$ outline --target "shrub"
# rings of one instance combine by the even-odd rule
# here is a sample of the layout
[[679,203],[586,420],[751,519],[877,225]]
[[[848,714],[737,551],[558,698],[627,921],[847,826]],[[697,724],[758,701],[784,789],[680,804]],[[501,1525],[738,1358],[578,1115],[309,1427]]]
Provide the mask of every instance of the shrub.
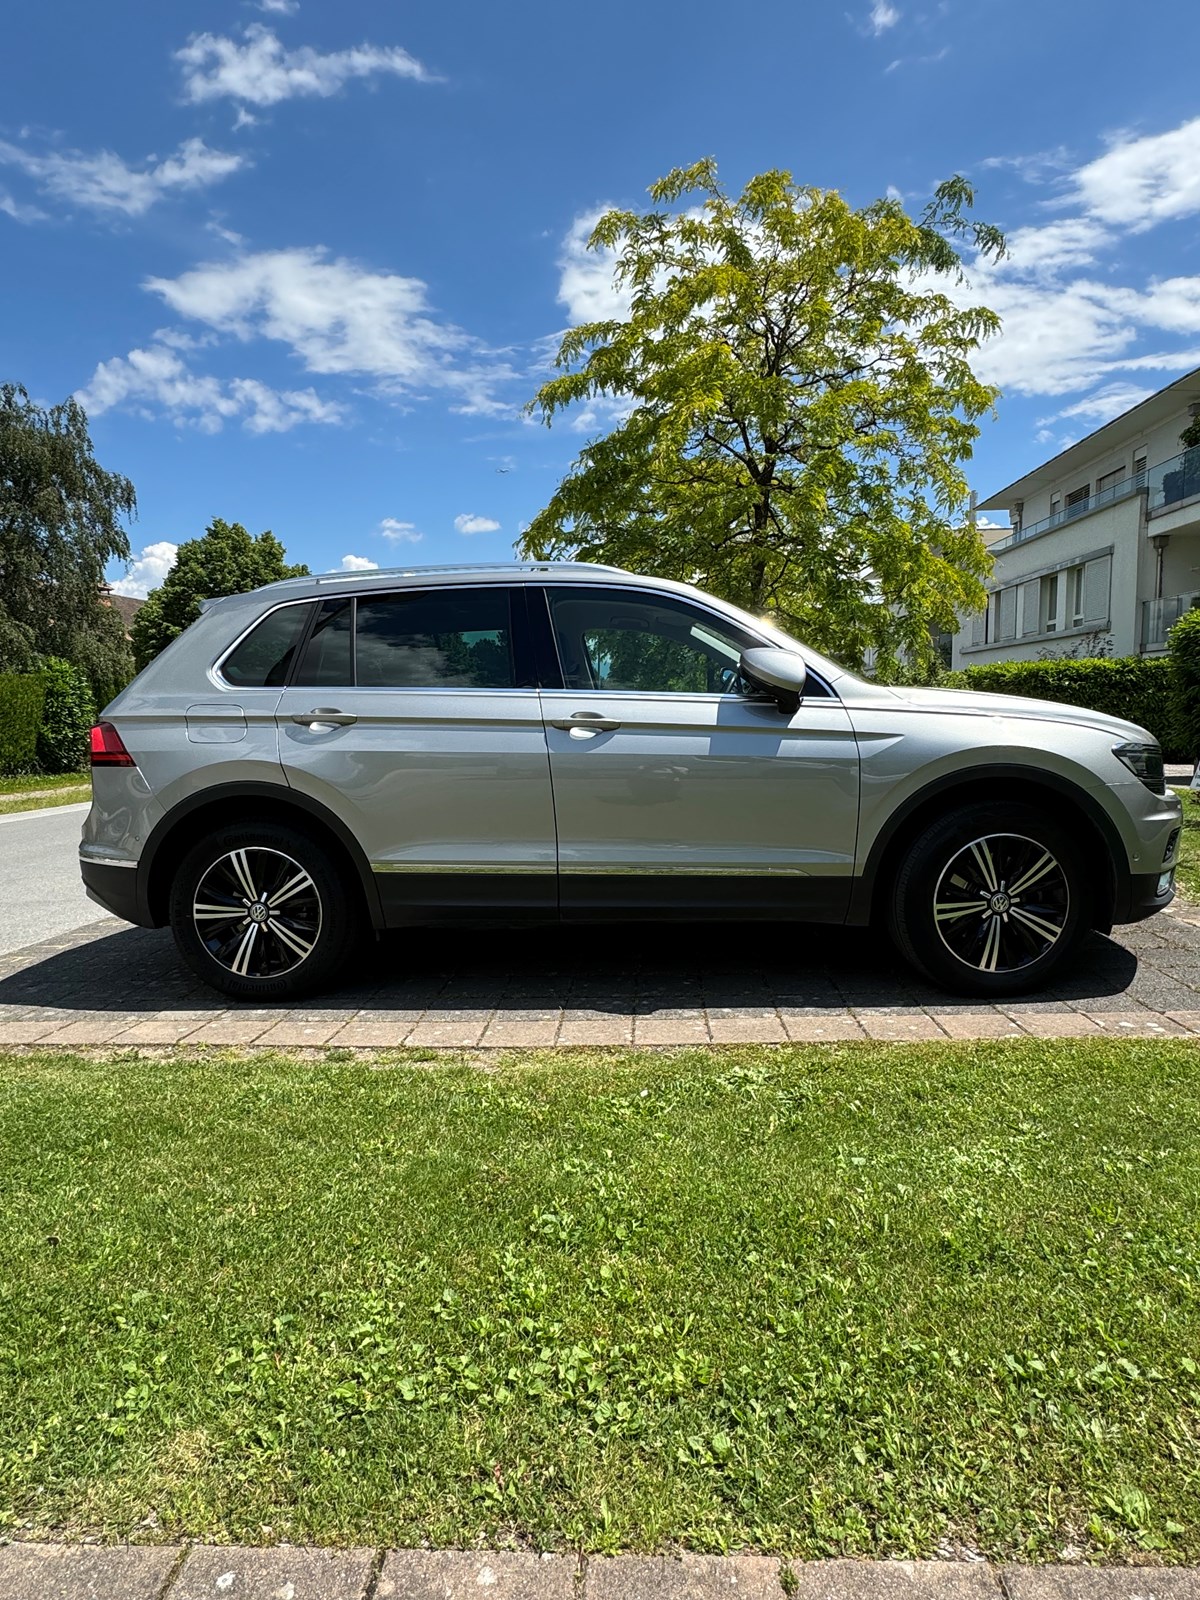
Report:
[[46,691],[45,681],[39,674],[0,674],[0,774],[11,775],[31,771],[35,763],[38,733]]
[[[1096,658],[998,662],[970,666],[953,674],[948,686],[1027,697],[1079,706],[1125,719],[1144,727],[1160,741],[1167,757],[1188,756],[1188,741],[1176,718],[1172,663],[1168,658],[1132,656],[1112,659]],[[1196,691],[1200,695],[1200,634],[1196,635]]]
[[45,695],[36,742],[37,761],[41,770],[48,773],[76,772],[87,766],[90,729],[95,718],[95,704],[87,673],[64,659],[51,657],[45,659],[40,673],[45,686]]
[[1170,672],[1174,715],[1183,754],[1191,760],[1200,754],[1200,610],[1192,610],[1184,615],[1171,629],[1168,638]]

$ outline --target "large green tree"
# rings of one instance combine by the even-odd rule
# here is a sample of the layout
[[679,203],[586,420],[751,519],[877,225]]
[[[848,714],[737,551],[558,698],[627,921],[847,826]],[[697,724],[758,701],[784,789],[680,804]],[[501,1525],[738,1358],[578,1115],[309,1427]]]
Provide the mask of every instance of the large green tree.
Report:
[[132,675],[132,661],[119,614],[103,600],[105,567],[113,560],[127,560],[131,551],[123,522],[136,513],[136,496],[129,479],[103,469],[96,460],[85,413],[73,398],[46,409],[36,404],[18,384],[0,384],[0,671],[28,672],[49,656],[66,659],[86,670],[101,705]]
[[561,339],[556,375],[544,384],[529,407],[548,423],[574,404],[611,406],[616,425],[588,443],[521,541],[522,553],[540,560],[573,555],[699,583],[756,613],[769,612],[815,645],[851,662],[873,647],[884,671],[904,656],[912,666],[932,661],[931,631],[954,629],[959,611],[981,607],[990,559],[968,516],[968,485],[962,468],[997,391],[975,378],[970,360],[999,319],[961,294],[963,247],[990,257],[1004,252],[999,231],[969,218],[973,192],[961,177],[943,183],[918,219],[889,197],[855,210],[838,193],[797,185],[786,171],[763,172],[733,199],[719,186],[715,164],[705,161],[671,173],[651,188],[654,212],[610,211],[597,222],[589,247],[614,254],[615,284],[628,295],[628,315],[573,328]]
[[307,565],[287,565],[285,548],[269,530],[253,537],[242,524],[213,519],[203,536],[180,544],[175,563],[161,586],[151,592],[136,614],[132,629],[133,652],[139,671],[199,616],[202,600],[240,593],[289,577],[308,574]]

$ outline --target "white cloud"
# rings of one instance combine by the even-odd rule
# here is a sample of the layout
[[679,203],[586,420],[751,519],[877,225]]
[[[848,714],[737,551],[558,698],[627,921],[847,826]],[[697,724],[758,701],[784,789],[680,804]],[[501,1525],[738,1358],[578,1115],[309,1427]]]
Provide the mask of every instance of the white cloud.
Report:
[[901,12],[887,0],[875,0],[868,17],[868,26],[874,37],[879,37],[899,21]]
[[459,534],[472,535],[499,531],[501,526],[499,522],[487,517],[466,513],[455,516],[454,525]]
[[588,250],[588,242],[599,218],[609,208],[601,206],[577,217],[564,239],[559,259],[560,276],[558,300],[566,308],[570,325],[576,325],[595,321],[622,320],[629,315],[631,299],[628,289],[613,282],[617,253],[607,248]]
[[0,190],[0,212],[8,216],[14,221],[25,223],[47,220],[47,214],[35,206],[22,204],[16,201],[7,190]]
[[454,410],[467,414],[508,414],[512,408],[495,399],[494,385],[514,375],[510,367],[459,328],[437,318],[428,305],[426,286],[421,280],[366,268],[318,249],[295,249],[244,254],[232,261],[203,264],[174,279],[152,278],[145,285],[178,313],[245,342],[259,336],[286,344],[312,373],[368,376],[387,394],[424,394],[436,389],[451,394]]
[[1066,418],[1078,418],[1086,420],[1097,427],[1130,409],[1148,397],[1154,391],[1143,386],[1124,382],[1116,382],[1104,386],[1097,391],[1045,418],[1039,419],[1039,425],[1045,427],[1054,422]]
[[352,572],[378,570],[378,563],[367,557],[351,554],[345,554],[341,560],[340,567],[341,571]]
[[418,543],[424,538],[424,534],[416,529],[414,523],[397,520],[391,517],[386,517],[381,520],[377,531],[383,538],[396,543]]
[[284,15],[292,15],[298,12],[299,8],[298,0],[259,0],[259,9],[265,13],[270,13]]
[[126,575],[111,585],[113,592],[123,596],[144,599],[151,590],[160,586],[175,562],[179,546],[169,541],[160,541],[143,547],[140,553],[129,562]]
[[209,33],[195,34],[175,56],[184,68],[185,97],[194,103],[226,98],[265,108],[298,96],[330,97],[352,80],[387,74],[420,82],[435,81],[423,65],[399,46],[381,47],[367,44],[324,54],[307,45],[288,50],[270,29],[258,23],[246,27],[243,41]]
[[1160,222],[1200,212],[1200,117],[1165,133],[1139,137],[1126,134],[1113,139],[1107,152],[1079,169],[1074,176],[1073,197],[1092,217],[1138,232]]
[[115,153],[103,150],[91,153],[74,150],[58,150],[40,153],[6,141],[0,141],[0,164],[15,167],[32,179],[47,195],[99,212],[140,216],[168,192],[194,190],[218,182],[245,164],[241,156],[211,149],[200,138],[186,140],[174,154],[160,161],[150,155],[141,166],[131,166]]
[[179,423],[192,424],[207,433],[219,432],[227,421],[239,421],[247,431],[258,434],[287,431],[302,423],[334,424],[343,420],[343,408],[318,396],[313,389],[276,391],[254,378],[224,379],[191,371],[176,350],[160,342],[99,364],[87,386],[76,395],[86,410],[93,415],[121,406],[149,418],[164,413]]

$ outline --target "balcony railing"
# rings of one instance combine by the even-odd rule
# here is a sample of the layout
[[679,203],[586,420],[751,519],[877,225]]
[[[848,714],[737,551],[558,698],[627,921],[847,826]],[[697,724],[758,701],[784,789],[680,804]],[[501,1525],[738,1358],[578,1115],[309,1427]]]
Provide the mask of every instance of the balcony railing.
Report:
[[1085,514],[1129,497],[1146,487],[1149,474],[1139,473],[1123,479],[1069,505],[1064,507],[1035,523],[1020,528],[989,546],[991,552],[999,552],[1073,520]]
[[1179,503],[1200,496],[1200,447],[1195,447],[1151,468],[1147,476],[1149,493],[1148,511],[1150,515],[1167,511]]
[[1143,652],[1165,648],[1170,628],[1185,614],[1200,605],[1200,593],[1146,600],[1142,604],[1142,626],[1141,647]]

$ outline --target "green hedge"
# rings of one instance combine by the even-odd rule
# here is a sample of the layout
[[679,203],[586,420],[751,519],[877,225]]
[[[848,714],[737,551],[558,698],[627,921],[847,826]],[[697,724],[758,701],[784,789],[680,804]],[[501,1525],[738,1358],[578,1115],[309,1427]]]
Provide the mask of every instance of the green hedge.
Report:
[[95,720],[96,708],[88,675],[83,669],[63,659],[51,657],[44,661],[41,671],[46,690],[36,748],[37,762],[40,770],[47,773],[79,772],[88,765],[90,728]]
[[38,735],[46,692],[46,684],[41,674],[0,674],[0,774],[11,775],[30,771],[35,767]]
[[1200,609],[1195,609],[1184,615],[1171,629],[1168,639],[1174,707],[1181,751],[1188,760],[1200,755]]
[[1172,664],[1168,657],[1135,657],[1113,658],[1064,658],[1040,661],[1004,662],[974,665],[949,675],[947,686],[1014,695],[1075,705],[1126,719],[1147,729],[1159,740],[1168,758],[1189,759],[1191,742],[1177,715]]

